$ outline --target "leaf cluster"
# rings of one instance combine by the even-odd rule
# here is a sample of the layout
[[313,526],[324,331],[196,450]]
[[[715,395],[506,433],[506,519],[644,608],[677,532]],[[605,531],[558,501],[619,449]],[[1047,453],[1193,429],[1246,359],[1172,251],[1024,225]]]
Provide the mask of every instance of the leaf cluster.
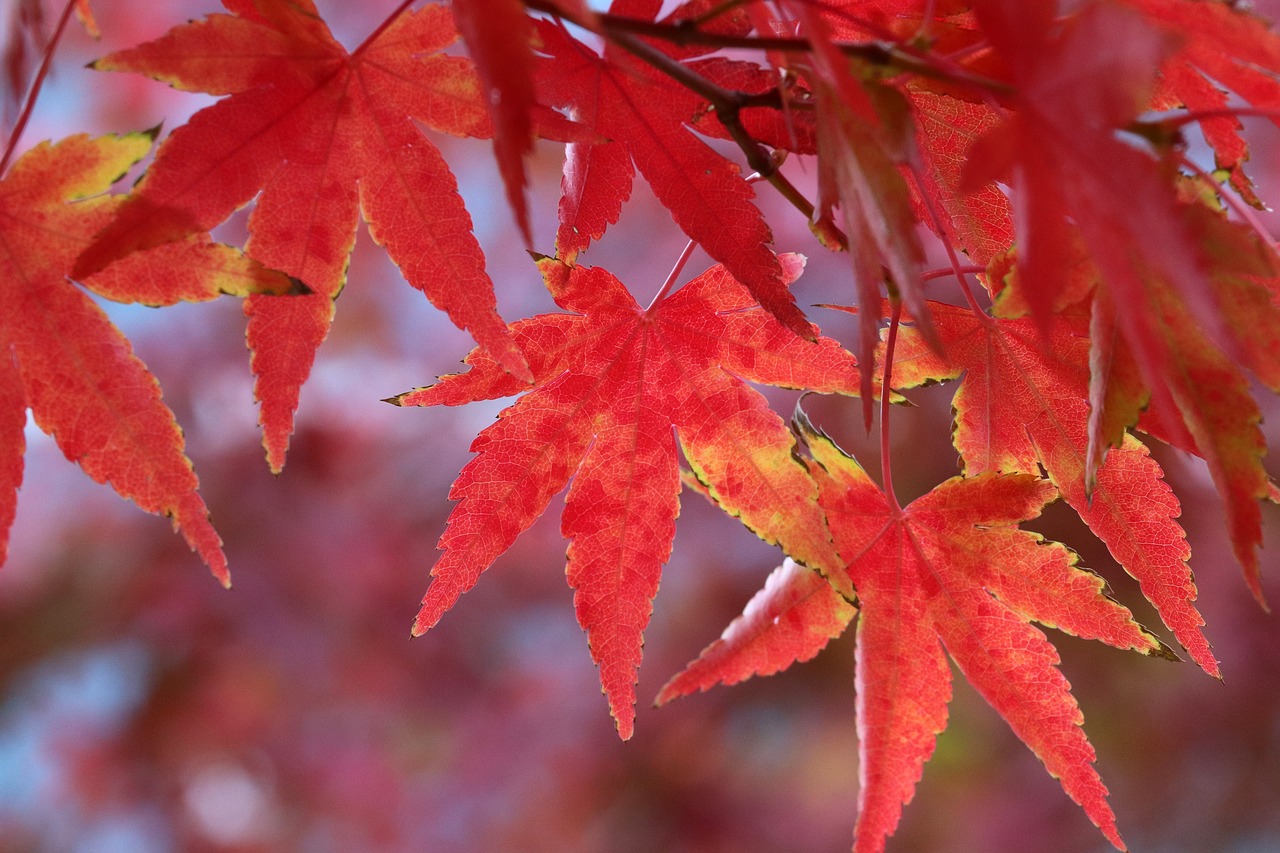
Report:
[[[562,523],[574,603],[621,737],[633,735],[636,673],[663,565],[670,556],[683,485],[702,494],[787,556],[743,614],[657,700],[787,669],[855,625],[861,785],[855,851],[882,851],[946,723],[951,658],[1117,849],[1124,848],[1057,653],[1035,623],[1152,656],[1177,657],[1061,545],[1019,527],[1061,498],[1134,578],[1178,644],[1211,677],[1221,675],[1199,615],[1179,502],[1145,444],[1152,438],[1203,458],[1223,503],[1234,554],[1260,603],[1261,500],[1274,499],[1253,383],[1280,391],[1280,258],[1258,215],[1241,116],[1280,120],[1280,40],[1259,17],[1217,0],[1095,0],[1063,11],[1056,2],[879,0],[833,3],[689,0],[663,16],[659,0],[617,0],[602,14],[579,0],[455,0],[449,5],[402,3],[353,50],[339,44],[311,0],[224,0],[225,9],[93,63],[221,98],[166,135],[133,190],[112,196],[107,189],[151,148],[154,133],[72,138],[31,148],[0,177],[0,284],[7,301],[0,330],[0,559],[21,483],[25,411],[89,474],[146,510],[167,515],[216,576],[229,585],[227,564],[159,385],[87,294],[157,306],[232,294],[243,298],[267,464],[283,469],[300,393],[333,320],[360,222],[413,286],[477,341],[463,371],[391,399],[398,406],[456,405],[519,395],[474,441],[413,633],[427,632],[567,487]],[[489,141],[514,224],[560,311],[506,323],[452,171],[427,132]],[[647,305],[610,272],[580,262],[617,225],[638,178],[716,264],[676,290],[689,251]],[[904,507],[893,492],[889,411],[907,389],[951,381],[960,474]],[[777,245],[757,194],[777,194],[806,221],[821,250],[846,253],[856,305],[860,334],[852,353],[820,331],[790,292],[804,259]],[[879,485],[798,409],[789,427],[747,382],[858,398],[868,429],[878,408],[883,461]],[[534,248],[524,160],[539,139],[565,145],[555,242]],[[207,232],[253,203],[242,247],[216,244]],[[942,303],[930,289],[954,279],[963,304]],[[1211,168],[1191,157],[1193,132],[1213,151]],[[800,187],[795,162],[817,175],[812,199]],[[12,134],[6,166],[35,96]]]

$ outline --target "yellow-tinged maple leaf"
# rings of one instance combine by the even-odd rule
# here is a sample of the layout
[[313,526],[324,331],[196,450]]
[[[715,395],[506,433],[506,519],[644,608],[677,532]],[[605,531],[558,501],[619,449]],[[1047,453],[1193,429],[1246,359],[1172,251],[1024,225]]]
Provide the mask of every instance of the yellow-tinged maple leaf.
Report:
[[[578,313],[543,315],[513,324],[512,333],[534,374],[536,384],[478,436],[471,449],[478,454],[462,471],[449,496],[459,502],[451,514],[414,633],[427,631],[540,514],[572,477],[561,526],[570,540],[567,571],[580,624],[584,627],[621,737],[632,735],[635,673],[662,566],[671,552],[680,486],[677,443],[698,478],[721,505],[767,541],[777,542],[783,530],[791,556],[825,572],[836,558],[818,510],[814,482],[796,458],[794,436],[745,381],[847,394],[857,390],[854,358],[828,338],[809,343],[780,325],[719,265],[648,309],[641,308],[619,280],[602,269],[571,266],[549,258],[538,262],[546,284],[561,308]],[[453,405],[516,394],[527,386],[507,373],[482,349],[466,357],[471,370],[393,399],[398,405]],[[789,283],[800,273],[802,262],[795,256],[779,257]]]
[[[197,479],[184,452],[183,436],[161,395],[156,381],[100,307],[65,277],[76,257],[117,208],[120,198],[101,194],[151,148],[153,136],[143,133],[119,137],[73,136],[56,144],[42,143],[21,157],[0,182],[0,302],[0,430],[0,562],[5,555],[23,469],[25,411],[30,408],[39,427],[55,439],[62,452],[90,475],[148,511],[167,515],[220,581],[230,584],[226,559],[197,488]],[[284,275],[268,271],[236,251],[198,236],[159,251],[142,253],[87,280],[86,285],[111,297],[156,304],[211,298],[221,292],[292,292],[297,284]]]
[[1066,501],[1107,547],[1118,563],[1139,582],[1143,592],[1193,659],[1213,677],[1221,673],[1201,629],[1205,622],[1194,605],[1198,593],[1188,563],[1190,550],[1180,523],[1181,506],[1146,447],[1133,436],[1125,436],[1097,472],[1091,493],[1086,487],[1089,415],[1089,353],[1088,320],[1078,314],[1057,314],[1044,332],[1031,318],[1006,319],[978,315],[966,308],[931,302],[929,309],[947,356],[937,355],[910,324],[902,327],[894,359],[893,382],[899,390],[964,376],[953,400],[955,423],[953,438],[967,476],[986,472],[1038,474],[1042,468]]
[[[775,672],[813,656],[843,626],[857,618],[856,701],[860,747],[859,815],[854,853],[879,853],[895,828],[946,723],[951,677],[943,649],[1114,845],[1123,850],[1102,782],[1093,767],[1094,752],[1080,726],[1083,717],[1060,670],[1058,654],[1032,621],[1124,649],[1171,657],[1171,653],[1106,594],[1103,579],[1077,566],[1074,552],[1017,526],[1037,516],[1057,495],[1053,484],[1032,475],[987,473],[948,480],[900,510],[856,463],[798,413],[795,424],[813,456],[810,465],[840,558],[832,578],[857,590],[856,609],[811,575],[784,565],[723,637],[661,691],[659,702],[714,684]],[[812,630],[798,631],[797,618]]]

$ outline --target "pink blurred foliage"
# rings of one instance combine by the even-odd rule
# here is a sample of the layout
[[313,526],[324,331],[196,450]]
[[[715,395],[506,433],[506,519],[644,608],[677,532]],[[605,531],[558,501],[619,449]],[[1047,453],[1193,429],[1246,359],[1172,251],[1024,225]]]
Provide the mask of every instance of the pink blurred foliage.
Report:
[[[160,311],[114,309],[184,425],[206,498],[231,558],[236,588],[223,592],[159,519],[145,517],[90,483],[35,435],[10,559],[0,587],[0,850],[362,851],[644,853],[845,851],[857,796],[851,637],[794,671],[649,710],[642,703],[733,618],[781,557],[693,495],[684,495],[680,531],[648,634],[636,739],[618,743],[571,607],[554,507],[427,637],[410,642],[409,627],[449,506],[445,496],[473,436],[498,410],[396,410],[378,400],[452,371],[471,343],[407,288],[362,234],[337,323],[303,398],[291,459],[281,478],[269,475],[258,446],[239,306],[232,301]],[[1166,454],[1185,504],[1209,634],[1227,675],[1222,685],[1193,670],[1064,639],[1059,642],[1126,837],[1136,851],[1280,850],[1280,658],[1275,619],[1259,613],[1233,569],[1212,491],[1198,467]],[[889,849],[922,853],[1052,853],[1100,849],[1096,832],[978,697],[959,687],[951,724]],[[213,10],[213,3],[156,2],[95,1],[103,42],[70,32],[26,142],[77,131],[124,131],[180,119],[205,102],[139,78],[93,75],[85,61]],[[493,184],[489,143],[443,141],[469,202],[508,318],[550,309]],[[656,289],[684,243],[664,211],[639,191],[611,236],[584,258]],[[947,435],[948,389],[932,389],[898,419],[894,439],[911,461],[898,487],[907,500],[956,471]],[[824,257],[801,222],[777,230],[778,246],[813,255],[800,302],[850,301],[841,259]],[[1051,512],[1039,529],[1078,548],[1148,625],[1157,624],[1132,585],[1069,514]],[[100,661],[122,682],[108,712],[91,708],[97,692],[65,707],[41,700],[62,685],[77,689],[76,665]],[[857,427],[856,403],[813,399],[805,406],[874,471],[878,449]],[[554,211],[559,152],[545,145],[531,163],[532,211]],[[321,4],[354,39],[378,10],[333,2]],[[549,246],[554,223],[543,217],[534,233]],[[841,328],[836,316],[812,312],[827,331]],[[1273,558],[1267,591],[1280,601]],[[785,416],[795,395],[771,397]],[[1267,540],[1280,536],[1273,511]]]

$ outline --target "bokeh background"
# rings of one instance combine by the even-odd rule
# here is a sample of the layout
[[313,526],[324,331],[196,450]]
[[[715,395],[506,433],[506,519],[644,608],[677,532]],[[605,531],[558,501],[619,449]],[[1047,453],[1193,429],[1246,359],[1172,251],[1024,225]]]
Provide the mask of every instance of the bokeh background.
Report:
[[[492,421],[502,402],[445,410],[400,410],[379,401],[453,371],[472,344],[408,286],[362,232],[332,334],[303,393],[297,433],[284,475],[269,475],[259,447],[240,307],[235,300],[160,310],[110,306],[175,409],[233,567],[234,591],[223,591],[163,520],[145,515],[84,476],[32,425],[11,559],[0,574],[0,851],[412,851],[522,853],[775,853],[848,850],[858,792],[851,636],[840,639],[814,661],[784,674],[648,709],[649,698],[736,615],[782,556],[693,495],[685,494],[676,545],[648,632],[635,739],[617,740],[565,585],[557,503],[428,636],[410,642],[409,629],[450,505],[446,495],[476,432]],[[1184,506],[1207,628],[1226,675],[1222,684],[1193,669],[1056,636],[1126,840],[1142,853],[1280,851],[1280,621],[1256,607],[1225,547],[1220,509],[1201,464],[1175,453],[1159,452]],[[889,850],[917,853],[1062,853],[1111,849],[995,714],[959,678],[948,729]],[[84,63],[216,9],[212,2],[93,0],[104,38],[70,30],[22,146],[72,133],[174,127],[208,101],[140,78],[94,74]],[[460,179],[508,320],[553,309],[497,195],[488,142],[437,139]],[[685,239],[640,185],[621,222],[583,261],[610,267],[643,300],[660,286]],[[897,493],[909,499],[956,472],[948,422],[950,388],[916,393],[917,409],[894,411]],[[797,291],[803,304],[851,301],[846,262],[819,249],[797,216],[763,192],[762,204],[773,212],[778,247],[812,257]],[[1131,583],[1071,514],[1057,505],[1035,527],[1074,546],[1148,626],[1158,624]],[[877,445],[861,432],[857,402],[808,398],[805,407],[873,472],[879,469]],[[542,144],[531,164],[537,248],[550,252],[560,151]],[[341,39],[353,46],[395,3],[318,2]],[[1255,121],[1255,179],[1275,198],[1277,133]],[[1265,590],[1280,601],[1280,511],[1266,509]],[[824,329],[854,343],[842,315],[814,310]],[[1271,441],[1280,418],[1274,399],[1263,396]],[[778,412],[788,415],[797,395],[769,392]],[[241,218],[222,229],[231,241],[244,236]],[[62,4],[46,4],[46,29]],[[686,279],[707,263],[695,255]],[[813,176],[791,164],[797,182]]]

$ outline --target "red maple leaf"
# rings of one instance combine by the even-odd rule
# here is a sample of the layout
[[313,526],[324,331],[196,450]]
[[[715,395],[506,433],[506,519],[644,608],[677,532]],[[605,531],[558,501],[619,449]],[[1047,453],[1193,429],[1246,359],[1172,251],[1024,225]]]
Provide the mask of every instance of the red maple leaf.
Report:
[[1136,137],[1121,138],[1151,102],[1160,64],[1175,53],[1176,41],[1134,10],[1116,4],[1090,3],[1060,26],[1055,18],[1057,3],[1023,3],[1012,0],[982,0],[974,5],[980,22],[1017,92],[1015,108],[1001,124],[969,149],[968,185],[976,187],[998,178],[1011,183],[1017,192],[1017,265],[1024,295],[1034,317],[1047,325],[1081,237],[1110,299],[1120,307],[1119,326],[1153,394],[1152,406],[1169,413],[1175,408],[1163,378],[1171,355],[1142,306],[1145,280],[1157,275],[1186,303],[1213,337],[1221,340],[1220,310],[1212,296],[1202,259],[1181,215],[1164,150],[1141,145]]
[[[1267,443],[1259,427],[1261,413],[1245,373],[1245,367],[1273,390],[1280,389],[1280,375],[1274,355],[1280,343],[1280,258],[1251,228],[1227,220],[1215,203],[1186,200],[1177,209],[1185,229],[1210,263],[1209,292],[1219,306],[1225,347],[1214,341],[1188,306],[1161,277],[1147,276],[1138,282],[1151,340],[1167,354],[1159,384],[1168,401],[1166,407],[1148,406],[1155,395],[1130,342],[1120,333],[1118,312],[1107,290],[1095,287],[1096,275],[1086,263],[1074,270],[1054,299],[1058,310],[1080,302],[1089,306],[1089,448],[1086,455],[1085,482],[1088,489],[1106,447],[1122,443],[1126,429],[1134,425],[1163,441],[1203,457],[1223,502],[1233,549],[1255,598],[1263,603],[1257,551],[1263,539],[1259,500],[1268,494],[1269,479],[1262,462]],[[1025,311],[1023,278],[1008,276],[996,302],[997,312],[1009,317]],[[1204,187],[1188,180],[1180,189],[1185,193]],[[1078,340],[1070,359],[1081,359]],[[1084,337],[1084,326],[1077,321],[1075,334]],[[1086,361],[1075,360],[1082,373]],[[1068,351],[1055,343],[1059,355]],[[1000,261],[991,270],[999,275]]]
[[[944,648],[969,680],[1040,759],[1113,844],[1124,849],[1093,762],[1095,753],[1080,727],[1083,718],[1058,667],[1058,654],[1031,620],[1121,648],[1167,655],[1161,643],[1135,622],[1127,609],[1106,597],[1103,579],[1077,566],[1074,552],[1017,526],[1037,516],[1056,495],[1052,484],[1031,475],[990,473],[948,480],[903,509],[897,509],[861,467],[799,415],[796,423],[814,458],[810,464],[842,563],[837,576],[858,590],[857,609],[807,575],[783,565],[726,634],[660,693],[660,702],[713,684],[776,671],[811,656],[857,615],[857,710],[861,757],[856,853],[879,853],[896,825],[946,722],[951,679]],[[796,629],[801,618],[813,627],[809,634]]]
[[990,318],[959,307],[931,302],[930,313],[947,355],[937,355],[911,325],[902,327],[893,364],[894,387],[909,388],[964,376],[952,402],[956,420],[953,436],[966,476],[988,472],[1038,474],[1041,467],[1066,501],[1106,545],[1117,562],[1140,583],[1142,591],[1194,660],[1213,676],[1219,676],[1218,665],[1200,629],[1205,622],[1193,604],[1198,594],[1187,562],[1191,552],[1178,521],[1182,506],[1165,482],[1160,467],[1137,438],[1126,436],[1097,472],[1091,493],[1085,485],[1089,438],[1089,353],[1088,320],[1078,315],[1057,315],[1045,336],[1031,319]]
[[[789,553],[810,566],[823,567],[836,559],[816,505],[816,490],[804,467],[796,462],[794,439],[783,423],[742,380],[822,391],[850,392],[856,369],[853,358],[829,338],[809,343],[783,327],[720,265],[644,310],[609,272],[543,259],[538,264],[557,305],[576,314],[543,315],[513,324],[512,331],[535,376],[535,387],[502,413],[471,445],[478,456],[464,468],[449,495],[459,502],[450,517],[414,633],[427,631],[544,510],[549,502],[572,478],[561,529],[570,540],[567,572],[580,624],[584,627],[621,737],[632,735],[635,673],[662,566],[670,554],[680,489],[677,443],[696,475],[721,505],[768,541],[777,542],[774,530],[787,530]],[[399,405],[455,405],[514,394],[526,388],[479,348],[466,357],[471,370],[394,399]],[[798,257],[778,258],[790,282],[801,270]]]
[[[0,315],[0,522],[0,563],[5,556],[23,470],[25,412],[29,407],[39,428],[53,437],[64,454],[98,482],[105,482],[146,511],[167,515],[222,583],[230,585],[225,555],[197,488],[197,479],[184,452],[183,437],[154,377],[132,353],[129,343],[90,297],[65,278],[76,257],[118,207],[120,198],[100,195],[151,148],[152,135],[137,134],[121,137],[74,136],[55,144],[41,143],[18,160],[0,183],[0,295],[6,307]],[[134,256],[84,282],[103,295],[154,304],[211,298],[221,292],[289,292],[295,285],[286,277],[266,270],[231,249],[199,237]]]
[[[215,226],[260,193],[249,224],[248,254],[305,282],[315,294],[297,300],[249,300],[246,309],[267,456],[273,470],[282,467],[299,393],[333,317],[333,300],[342,288],[360,214],[407,278],[519,378],[530,379],[528,368],[498,314],[491,282],[454,178],[437,149],[414,124],[416,120],[437,131],[476,138],[491,135],[489,117],[480,82],[468,59],[437,54],[458,38],[448,7],[433,5],[394,17],[351,53],[335,40],[310,0],[226,0],[234,15],[216,14],[175,28],[162,38],[97,60],[95,69],[140,72],[182,89],[231,96],[201,111],[168,138],[129,201],[78,260],[77,273],[92,272],[133,251],[172,241]],[[540,127],[565,130],[565,121],[544,106],[538,114]]]
[[[618,219],[623,203],[629,198],[636,166],[681,229],[750,289],[758,302],[799,335],[810,335],[809,326],[785,284],[779,263],[767,246],[773,239],[739,166],[718,153],[692,132],[691,125],[707,112],[706,100],[611,42],[600,55],[568,34],[563,27],[544,21],[538,25],[538,49],[547,56],[540,68],[541,90],[548,101],[569,110],[572,117],[604,138],[606,142],[570,144],[566,156],[556,247],[559,256],[571,260]],[[610,9],[615,13],[652,22],[661,4],[648,0],[617,0]],[[697,55],[698,50],[651,46],[687,72],[691,68],[674,61]]]

